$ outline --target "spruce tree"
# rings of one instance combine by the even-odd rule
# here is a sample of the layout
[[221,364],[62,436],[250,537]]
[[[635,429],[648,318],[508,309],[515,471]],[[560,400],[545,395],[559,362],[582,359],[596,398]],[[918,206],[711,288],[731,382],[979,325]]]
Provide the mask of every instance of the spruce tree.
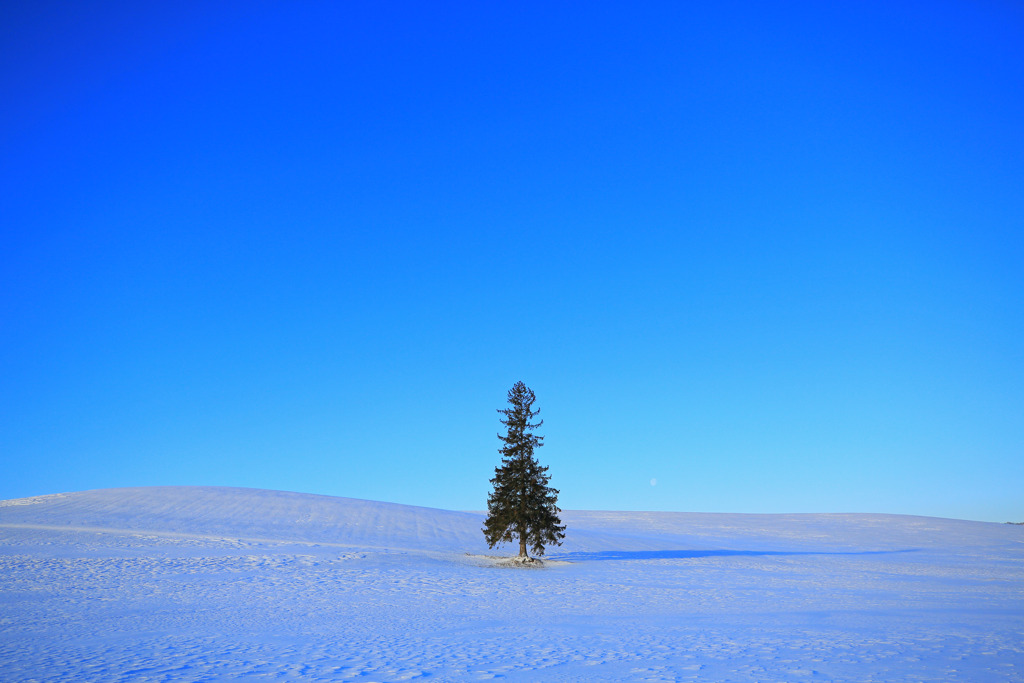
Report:
[[543,420],[533,424],[529,421],[540,412],[531,410],[536,399],[533,391],[520,381],[507,393],[511,408],[497,410],[505,416],[500,422],[508,428],[505,435],[497,435],[504,445],[499,450],[502,456],[502,465],[495,468],[495,476],[490,481],[494,490],[488,495],[488,516],[484,523],[483,532],[489,547],[519,539],[519,558],[528,559],[527,546],[531,547],[536,555],[543,556],[545,544],[561,545],[565,527],[561,524],[557,502],[558,490],[549,486],[548,467],[540,465],[534,456],[534,449],[543,446],[543,437],[530,433],[543,424]]

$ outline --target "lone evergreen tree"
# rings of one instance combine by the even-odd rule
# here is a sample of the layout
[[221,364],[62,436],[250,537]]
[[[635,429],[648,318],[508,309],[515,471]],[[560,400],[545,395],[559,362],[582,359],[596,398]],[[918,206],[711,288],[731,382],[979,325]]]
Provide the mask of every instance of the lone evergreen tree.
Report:
[[530,433],[543,424],[543,420],[533,424],[529,421],[541,411],[531,409],[536,399],[533,391],[520,381],[507,393],[511,408],[497,410],[505,416],[500,422],[507,427],[507,434],[497,436],[503,442],[501,467],[495,467],[495,476],[490,481],[494,490],[488,495],[488,516],[484,523],[483,532],[489,547],[518,538],[519,544],[519,558],[529,560],[527,549],[529,545],[538,556],[544,555],[544,544],[561,545],[565,528],[561,523],[557,503],[558,490],[548,486],[548,467],[540,465],[534,456],[534,448],[542,446],[543,437]]

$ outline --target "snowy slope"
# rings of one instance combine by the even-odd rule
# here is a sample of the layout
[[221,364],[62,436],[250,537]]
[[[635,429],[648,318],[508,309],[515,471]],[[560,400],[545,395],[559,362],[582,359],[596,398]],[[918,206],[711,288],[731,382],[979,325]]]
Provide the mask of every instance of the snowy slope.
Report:
[[551,550],[541,571],[497,567],[481,538],[482,515],[296,493],[223,488],[168,487],[91,491],[0,502],[0,652],[4,680],[229,680],[266,678],[316,680],[760,680],[1024,681],[1024,527],[941,519],[884,515],[731,515],[680,513],[565,512],[566,545]]
[[0,524],[105,530],[112,533],[141,532],[215,539],[237,539],[336,544],[399,549],[445,549],[462,546],[480,548],[480,515],[353,499],[275,491],[214,487],[154,487],[148,488],[99,490],[0,502]]

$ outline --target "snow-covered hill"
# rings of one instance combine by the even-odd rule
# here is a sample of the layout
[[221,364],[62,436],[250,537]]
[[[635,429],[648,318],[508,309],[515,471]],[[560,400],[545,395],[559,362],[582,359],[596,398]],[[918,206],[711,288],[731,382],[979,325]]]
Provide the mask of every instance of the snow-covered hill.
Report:
[[215,487],[154,487],[144,488],[98,490],[0,502],[0,524],[8,526],[18,524],[63,528],[71,527],[122,534],[147,533],[212,540],[216,539],[333,544],[371,548],[443,550],[459,547],[480,549],[480,515],[353,499],[277,491]]
[[498,568],[479,531],[484,515],[306,494],[227,488],[163,487],[79,492],[0,502],[0,649],[4,680],[229,680],[266,678],[316,680],[733,680],[1024,680],[1024,527],[929,518],[883,515],[735,515],[683,513],[565,512],[567,543],[550,551],[543,571]]

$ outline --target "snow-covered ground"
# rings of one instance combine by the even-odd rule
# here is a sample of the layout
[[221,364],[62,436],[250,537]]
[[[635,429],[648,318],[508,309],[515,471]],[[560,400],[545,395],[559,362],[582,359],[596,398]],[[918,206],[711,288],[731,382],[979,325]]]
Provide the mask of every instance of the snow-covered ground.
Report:
[[1024,681],[1024,526],[884,515],[755,515],[565,511],[566,544],[551,550],[542,569],[500,567],[482,542],[482,515],[285,492],[222,488],[171,487],[90,491],[0,502],[0,679],[5,681],[234,680],[474,680],[929,681]]

